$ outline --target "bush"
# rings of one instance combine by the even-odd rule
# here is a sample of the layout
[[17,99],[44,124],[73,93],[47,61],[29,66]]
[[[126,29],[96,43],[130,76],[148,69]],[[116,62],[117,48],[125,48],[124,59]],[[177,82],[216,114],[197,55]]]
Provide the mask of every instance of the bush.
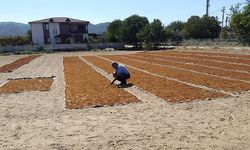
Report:
[[29,41],[28,37],[24,36],[10,36],[8,37],[1,37],[0,40],[0,45],[3,46],[17,46],[30,44],[30,39]]

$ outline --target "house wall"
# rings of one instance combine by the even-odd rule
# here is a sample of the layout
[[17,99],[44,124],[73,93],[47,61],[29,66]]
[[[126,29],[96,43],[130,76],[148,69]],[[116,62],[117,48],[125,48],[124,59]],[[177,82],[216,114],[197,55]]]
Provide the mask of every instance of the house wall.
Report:
[[33,23],[31,24],[32,34],[32,40],[34,44],[43,45],[44,45],[44,41],[43,28],[43,24],[41,23]]
[[52,44],[56,44],[56,41],[55,36],[59,35],[60,33],[60,28],[59,23],[49,23],[49,27],[50,39],[50,43]]
[[[43,23],[33,23],[31,24],[32,30],[32,40],[35,45],[37,45],[44,46],[45,44],[44,38]],[[55,45],[57,43],[56,40],[55,36],[59,35],[60,34],[67,34],[65,33],[61,33],[60,23],[48,23],[49,25],[49,30],[50,44]],[[76,24],[72,23],[72,29],[70,30],[77,31],[78,29],[78,25],[80,24]],[[83,41],[86,39],[88,40],[89,38],[88,33],[82,33]],[[76,41],[72,40],[71,40],[73,44]],[[88,27],[87,28],[88,25],[86,24],[85,23],[87,29]],[[67,30],[68,32],[68,29]]]

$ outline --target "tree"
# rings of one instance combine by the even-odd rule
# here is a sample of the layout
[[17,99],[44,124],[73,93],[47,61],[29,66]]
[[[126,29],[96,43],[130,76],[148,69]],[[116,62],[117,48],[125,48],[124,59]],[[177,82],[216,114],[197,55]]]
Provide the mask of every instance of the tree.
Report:
[[120,20],[114,20],[114,21],[109,24],[111,25],[109,25],[106,33],[105,34],[105,40],[109,42],[121,42],[121,33],[122,23],[124,23]]
[[26,36],[29,42],[31,43],[32,41],[32,30],[31,29],[27,31]]
[[157,46],[159,46],[161,42],[165,42],[166,41],[164,27],[162,23],[159,19],[154,19],[154,21],[152,23],[148,24],[137,34],[137,37],[140,41],[145,42],[150,48],[150,45],[153,45],[154,50]]
[[234,32],[235,32],[239,39],[241,43],[247,44],[250,45],[250,6],[249,2],[245,8],[244,8],[243,12],[235,14],[236,15],[233,15],[231,23],[231,26]]
[[191,16],[188,20],[184,27],[185,33],[188,36],[186,37],[195,38],[218,38],[221,30],[220,24],[218,20],[214,17],[205,15],[201,18],[198,16]]
[[133,15],[127,18],[123,21],[121,33],[122,41],[126,42],[125,43],[134,45],[136,48],[141,47],[142,47],[141,42],[143,42],[138,39],[137,35],[143,28],[149,24],[149,22],[147,18],[146,17],[142,17],[137,15]]
[[183,37],[184,39],[184,34],[183,30],[184,26],[185,23],[181,21],[175,21],[171,23],[165,28],[166,35],[168,40],[169,38],[170,40],[171,41],[173,45],[179,45],[182,41]]

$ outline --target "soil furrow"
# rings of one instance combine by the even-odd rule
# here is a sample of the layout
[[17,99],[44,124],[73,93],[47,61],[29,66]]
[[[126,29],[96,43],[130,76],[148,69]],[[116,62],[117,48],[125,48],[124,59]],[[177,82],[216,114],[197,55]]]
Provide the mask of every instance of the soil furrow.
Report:
[[99,107],[107,105],[110,106],[117,105],[121,105],[134,102],[140,102],[137,98],[123,90],[109,84],[109,80],[104,77],[98,73],[92,68],[85,63],[78,57],[64,57],[64,70],[66,85],[66,107],[70,109],[79,109],[89,107]]
[[[197,88],[183,84],[178,82],[165,79],[148,74],[131,68],[129,68],[129,69],[131,73],[131,77],[130,82],[143,89],[144,90],[171,102],[190,101],[200,99],[214,98],[226,96],[222,93],[208,91],[203,89]],[[98,67],[108,72],[113,72],[110,61],[105,60],[94,56],[85,56],[84,58],[92,63]]]
[[107,58],[127,64],[133,66],[152,72],[162,75],[172,78],[175,78],[182,81],[192,83],[199,85],[205,86],[217,89],[220,89],[229,92],[237,92],[246,91],[250,90],[250,83],[240,82],[242,81],[236,81],[225,79],[220,78],[207,75],[203,75],[186,71],[182,71],[171,68],[162,67],[135,61],[131,60],[127,60],[126,58],[122,58],[118,56],[105,56],[105,58]]

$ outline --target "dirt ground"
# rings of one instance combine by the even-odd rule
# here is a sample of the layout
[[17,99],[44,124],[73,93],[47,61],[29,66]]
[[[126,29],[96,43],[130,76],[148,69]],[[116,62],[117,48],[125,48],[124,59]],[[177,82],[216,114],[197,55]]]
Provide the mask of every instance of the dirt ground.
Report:
[[[67,53],[47,54],[35,59],[28,64],[21,67],[13,72],[0,74],[0,85],[6,82],[8,78],[22,78],[47,77],[56,76],[50,91],[46,92],[28,92],[13,94],[0,94],[0,149],[105,149],[172,149],[176,150],[185,149],[213,149],[245,150],[250,148],[250,93],[247,92],[235,97],[220,98],[207,101],[196,101],[185,103],[172,104],[136,88],[126,89],[137,96],[142,102],[138,103],[129,104],[122,106],[93,108],[74,110],[69,110],[65,108],[65,85],[63,69],[63,56],[74,56],[91,55],[94,53],[75,52],[77,53]],[[0,64],[4,65],[12,61],[8,59],[16,60],[16,56],[0,56]],[[120,54],[118,51],[113,53]]]

